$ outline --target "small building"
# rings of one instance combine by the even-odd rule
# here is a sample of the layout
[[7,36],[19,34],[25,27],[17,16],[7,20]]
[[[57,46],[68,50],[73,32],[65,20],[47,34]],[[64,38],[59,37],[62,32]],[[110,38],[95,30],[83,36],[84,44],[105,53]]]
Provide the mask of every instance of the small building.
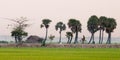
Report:
[[26,41],[28,43],[42,43],[42,42],[44,39],[35,35],[32,35],[28,37]]

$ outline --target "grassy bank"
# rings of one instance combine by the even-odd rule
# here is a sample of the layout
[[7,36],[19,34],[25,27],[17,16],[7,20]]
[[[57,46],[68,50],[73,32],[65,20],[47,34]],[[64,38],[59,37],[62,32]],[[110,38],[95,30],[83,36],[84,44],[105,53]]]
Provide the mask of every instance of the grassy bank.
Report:
[[120,60],[120,49],[114,48],[0,48],[0,60]]
[[[46,47],[51,48],[120,48],[120,44],[46,44],[45,48]],[[3,48],[7,47],[8,48],[13,47],[11,48],[15,47],[13,48],[17,47],[21,47],[21,48],[25,47],[29,48],[34,47],[35,48],[36,47],[40,48],[41,46],[41,44],[37,43],[38,44],[34,43],[36,44],[24,43],[22,44],[0,44],[0,47]]]

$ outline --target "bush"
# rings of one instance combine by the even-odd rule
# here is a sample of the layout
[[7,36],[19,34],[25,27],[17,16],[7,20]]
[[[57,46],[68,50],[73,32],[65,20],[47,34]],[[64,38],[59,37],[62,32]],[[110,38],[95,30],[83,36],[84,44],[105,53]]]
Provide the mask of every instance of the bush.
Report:
[[0,41],[0,43],[8,43],[8,41]]

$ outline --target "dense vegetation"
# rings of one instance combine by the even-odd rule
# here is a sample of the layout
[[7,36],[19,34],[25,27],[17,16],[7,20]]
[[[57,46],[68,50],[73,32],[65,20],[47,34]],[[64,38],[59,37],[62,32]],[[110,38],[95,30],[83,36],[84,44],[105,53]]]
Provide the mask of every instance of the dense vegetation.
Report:
[[[87,24],[87,28],[90,33],[91,33],[91,37],[88,43],[88,44],[92,43],[93,44],[97,43],[94,41],[94,36],[97,31],[100,31],[99,36],[99,44],[102,44],[103,42],[104,32],[105,30],[108,35],[108,38],[106,44],[111,44],[111,33],[114,32],[115,27],[116,29],[117,24],[115,19],[114,18],[110,18],[103,16],[97,17],[96,15],[92,15],[88,20]],[[18,19],[12,19],[12,21],[16,22],[16,24],[13,29],[11,33],[11,37],[12,35],[15,39],[15,42],[18,43],[20,43],[24,37],[25,37],[29,34],[23,30],[30,24],[27,24],[24,22],[29,21],[24,17],[22,17]],[[71,31],[66,32],[66,36],[68,39],[69,40],[65,43],[71,44],[72,39],[74,36],[75,40],[74,38],[74,44],[77,44],[78,42],[78,38],[79,32],[80,32],[85,29],[82,29],[82,22],[81,24],[80,20],[74,19],[69,19],[67,24],[69,28]],[[42,43],[43,46],[45,46],[47,38],[48,38],[48,32],[50,24],[52,21],[53,20],[47,19],[43,19],[42,21],[41,28],[44,27],[45,27],[46,31],[46,35]],[[58,43],[60,44],[61,42],[62,31],[66,30],[66,24],[64,24],[64,23],[60,21],[61,22],[57,22],[55,26],[55,30],[59,30],[60,38]],[[84,35],[82,41],[84,44],[85,38],[85,36]]]

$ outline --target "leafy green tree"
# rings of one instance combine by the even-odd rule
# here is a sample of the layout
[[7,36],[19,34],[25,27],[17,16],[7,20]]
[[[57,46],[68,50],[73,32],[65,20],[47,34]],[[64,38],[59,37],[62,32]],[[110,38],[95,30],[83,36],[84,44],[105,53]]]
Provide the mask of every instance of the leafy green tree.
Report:
[[78,32],[81,32],[82,28],[81,30],[81,26],[82,26],[79,20],[74,19],[70,19],[68,23],[68,25],[72,32],[76,34],[74,44],[78,43]]
[[61,32],[64,30],[66,30],[66,26],[63,22],[59,22],[55,25],[55,29],[58,30],[59,28],[60,39],[59,37],[59,42],[57,43],[61,43]]
[[104,33],[106,20],[107,20],[107,17],[103,16],[102,15],[99,19],[99,28],[100,32],[99,37],[99,44],[102,44],[103,40]]
[[45,27],[46,29],[46,34],[45,38],[42,43],[42,46],[45,46],[45,43],[47,39],[48,31],[49,26],[50,22],[53,22],[49,19],[43,19],[42,21],[41,28]]
[[106,44],[111,44],[111,33],[113,32],[117,25],[116,20],[113,18],[108,18],[105,25],[106,25],[105,28],[106,26],[106,31],[108,34],[108,38]]
[[[90,33],[91,33],[91,37],[88,43],[89,45],[91,42],[91,40],[94,45],[95,44],[94,37],[95,32],[99,31],[98,30],[98,17],[94,15],[90,17],[87,23],[87,28]],[[93,40],[94,41],[92,41],[92,40]]]
[[50,35],[49,38],[51,40],[50,44],[52,41],[53,39],[54,41],[55,36],[54,35]]
[[11,33],[11,36],[15,38],[15,43],[18,43],[18,35],[17,31],[13,30]]
[[73,33],[71,32],[66,32],[66,36],[68,39],[67,44],[71,44],[73,36]]
[[21,43],[23,38],[27,36],[28,34],[28,33],[18,28],[14,29],[11,33],[11,37],[12,35],[15,39],[16,44],[17,43]]
[[17,43],[21,43],[23,38],[27,36],[28,34],[28,33],[24,31],[26,27],[28,27],[30,25],[25,23],[28,21],[26,17],[21,17],[17,19],[8,19],[10,20],[14,22],[15,22],[13,29],[11,32],[11,37],[12,35],[15,39],[16,44]]

